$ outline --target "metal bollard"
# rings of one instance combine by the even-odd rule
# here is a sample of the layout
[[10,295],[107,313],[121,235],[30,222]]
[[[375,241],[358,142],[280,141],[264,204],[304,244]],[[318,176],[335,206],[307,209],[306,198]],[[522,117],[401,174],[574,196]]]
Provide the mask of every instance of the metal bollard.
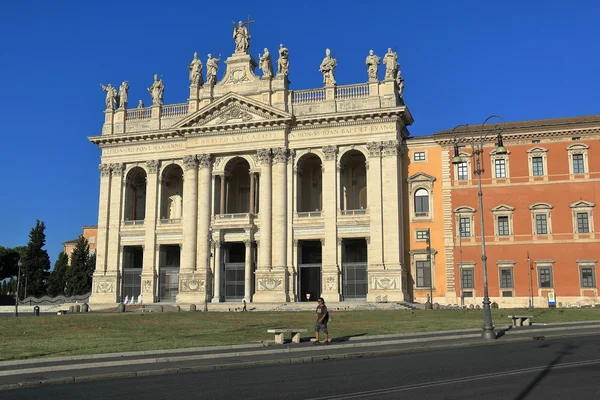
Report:
[[125,312],[125,305],[123,303],[119,303],[117,309],[118,312],[121,313]]
[[195,304],[191,304],[190,307],[190,312],[195,312],[196,310],[196,306]]
[[40,310],[39,306],[35,306],[33,310],[34,314],[34,316],[39,316],[40,314]]

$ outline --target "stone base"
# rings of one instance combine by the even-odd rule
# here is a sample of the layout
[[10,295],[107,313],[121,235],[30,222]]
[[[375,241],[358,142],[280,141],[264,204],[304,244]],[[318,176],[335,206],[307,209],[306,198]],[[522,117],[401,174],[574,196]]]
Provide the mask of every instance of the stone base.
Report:
[[117,303],[118,299],[118,279],[116,274],[97,275],[94,273],[92,285],[92,294],[89,300],[89,304],[104,304]]
[[287,287],[287,273],[284,268],[271,271],[256,271],[255,275],[256,277],[256,284],[255,286],[256,290],[253,297],[253,302],[264,302],[266,303],[271,302],[275,303],[280,302],[285,302],[289,301]]
[[407,292],[403,289],[401,268],[393,269],[390,268],[386,269],[368,270],[368,277],[369,287],[367,297],[367,302],[386,302],[407,301],[408,297]]
[[180,273],[179,278],[179,292],[177,296],[177,303],[199,304],[204,302],[206,297],[205,288],[205,277],[194,273]]

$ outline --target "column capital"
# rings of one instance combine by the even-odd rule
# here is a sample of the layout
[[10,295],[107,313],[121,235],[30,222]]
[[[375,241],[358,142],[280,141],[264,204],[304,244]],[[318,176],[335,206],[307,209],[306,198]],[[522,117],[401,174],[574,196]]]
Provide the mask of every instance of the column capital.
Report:
[[195,155],[187,155],[183,157],[184,170],[186,171],[197,168],[198,162],[197,164],[197,159]]
[[158,173],[159,165],[159,161],[157,160],[149,160],[145,163],[148,170],[148,172],[154,174]]
[[271,162],[272,155],[271,154],[271,149],[266,148],[264,149],[258,149],[257,151],[257,155],[259,164],[263,165],[264,164],[270,164]]
[[110,175],[110,164],[100,164],[99,163],[98,168],[100,171],[101,177],[109,177]]
[[112,176],[116,177],[121,176],[123,175],[124,169],[124,164],[120,163],[114,163],[109,165],[112,172]]
[[397,140],[390,140],[381,143],[382,147],[382,155],[385,156],[393,156],[398,155],[399,145],[399,141]]
[[378,157],[381,155],[381,151],[382,143],[380,142],[370,142],[366,144],[367,151],[369,152],[369,157]]
[[210,154],[199,154],[195,157],[197,157],[198,164],[200,169],[206,168],[210,168],[213,162],[212,157]]
[[335,160],[338,149],[336,145],[329,145],[322,148],[325,158],[326,161]]
[[325,238],[321,238],[320,241],[322,246],[325,246]]
[[243,242],[246,248],[249,248],[251,246],[252,242],[251,240],[244,240]]
[[289,153],[288,148],[284,147],[280,147],[272,149],[273,157],[273,163],[284,163],[287,161]]
[[217,248],[217,249],[222,247],[223,246],[223,242],[219,240],[215,240],[217,241],[213,241],[214,247]]

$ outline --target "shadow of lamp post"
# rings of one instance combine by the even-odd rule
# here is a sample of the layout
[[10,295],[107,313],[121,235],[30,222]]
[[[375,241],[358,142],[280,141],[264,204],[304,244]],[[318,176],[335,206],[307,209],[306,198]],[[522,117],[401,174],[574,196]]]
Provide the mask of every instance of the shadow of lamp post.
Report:
[[[459,144],[463,142],[470,144],[472,154],[475,158],[474,173],[477,177],[479,209],[479,213],[481,229],[481,237],[483,280],[484,288],[483,311],[483,327],[482,338],[489,340],[496,339],[491,313],[490,302],[488,291],[487,264],[483,209],[483,196],[481,180],[481,175],[485,172],[482,161],[486,139],[494,135],[497,135],[497,146],[495,152],[496,155],[503,155],[507,154],[507,150],[503,144],[502,133],[505,127],[505,121],[499,116],[493,115],[485,119],[479,131],[471,130],[471,136],[458,136],[455,131],[461,127],[469,127],[464,124],[456,126],[451,132],[454,149],[454,155],[452,159],[452,164],[457,165],[462,163],[463,161],[459,154]],[[493,118],[499,119],[501,122],[495,125],[486,131],[486,123]]]

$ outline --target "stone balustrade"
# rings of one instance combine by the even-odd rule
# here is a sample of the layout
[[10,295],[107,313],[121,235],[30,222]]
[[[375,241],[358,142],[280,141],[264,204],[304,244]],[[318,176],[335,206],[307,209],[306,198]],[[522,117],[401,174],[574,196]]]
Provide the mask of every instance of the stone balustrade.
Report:
[[336,88],[336,99],[339,100],[353,99],[365,97],[368,97],[370,92],[369,88],[369,84],[357,84],[351,85],[340,86]]

